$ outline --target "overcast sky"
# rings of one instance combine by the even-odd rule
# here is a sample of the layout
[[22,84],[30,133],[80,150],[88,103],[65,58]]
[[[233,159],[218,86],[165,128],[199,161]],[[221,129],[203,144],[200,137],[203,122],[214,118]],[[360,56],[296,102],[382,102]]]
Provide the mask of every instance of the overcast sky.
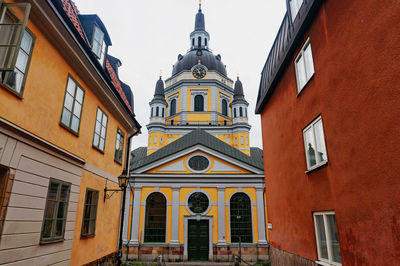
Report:
[[[136,118],[142,126],[142,134],[137,137],[133,138],[133,148],[147,145],[147,130],[146,126],[149,122],[150,109],[148,104],[153,96],[156,82],[161,71],[164,80],[171,76],[172,66],[176,63],[178,54],[185,54],[190,46],[189,34],[194,30],[194,22],[198,7],[198,0],[73,0],[82,14],[97,14],[105,24],[113,44],[109,49],[109,54],[121,59],[122,65],[119,69],[120,79],[132,87],[135,100],[135,108]],[[260,79],[260,74],[284,15],[286,8],[284,0],[203,0],[202,9],[205,16],[206,29],[210,35],[209,45],[215,55],[221,54],[223,63],[227,66],[228,76],[235,81],[238,73],[243,84],[245,97],[249,103],[249,122],[252,126],[250,137],[251,146],[262,147],[260,116],[254,113]]]

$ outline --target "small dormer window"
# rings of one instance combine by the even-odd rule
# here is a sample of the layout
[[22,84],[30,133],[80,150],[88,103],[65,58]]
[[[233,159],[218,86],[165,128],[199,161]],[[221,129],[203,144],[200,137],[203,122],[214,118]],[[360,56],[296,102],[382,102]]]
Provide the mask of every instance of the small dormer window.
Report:
[[92,50],[95,55],[100,59],[102,58],[102,52],[105,51],[105,47],[103,49],[103,46],[105,46],[104,38],[104,33],[96,26],[95,25],[94,30],[92,46]]

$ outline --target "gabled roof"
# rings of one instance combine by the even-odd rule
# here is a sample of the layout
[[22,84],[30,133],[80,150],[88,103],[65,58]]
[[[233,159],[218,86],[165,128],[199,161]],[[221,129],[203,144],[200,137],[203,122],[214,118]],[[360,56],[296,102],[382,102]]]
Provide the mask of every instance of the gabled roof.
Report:
[[184,150],[199,144],[240,161],[256,168],[263,170],[263,161],[248,156],[237,149],[229,145],[215,137],[211,135],[205,131],[200,129],[196,129],[191,132],[187,134],[175,141],[153,153],[148,156],[140,158],[139,156],[143,154],[143,146],[140,151],[134,152],[139,157],[133,158],[133,162],[131,165],[131,169],[137,169],[139,168],[157,161]]

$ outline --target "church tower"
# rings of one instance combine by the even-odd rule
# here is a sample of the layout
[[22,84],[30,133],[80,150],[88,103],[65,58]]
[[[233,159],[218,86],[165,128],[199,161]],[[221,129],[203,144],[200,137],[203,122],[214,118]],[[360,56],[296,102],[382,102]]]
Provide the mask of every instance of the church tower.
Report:
[[[210,48],[210,36],[205,27],[205,17],[200,4],[195,20],[194,30],[190,35],[190,44],[188,52],[184,55],[179,55],[173,67],[171,76],[163,81],[161,76],[156,82],[154,95],[149,104],[151,110],[150,121],[148,125],[148,146],[136,148],[131,154],[129,189],[125,199],[128,203],[125,207],[126,218],[124,222],[123,241],[127,258],[133,260],[155,261],[161,257],[163,261],[230,261],[234,255],[239,255],[251,262],[267,260],[268,248],[266,231],[263,154],[261,149],[249,146],[248,103],[245,98],[243,85],[239,77],[235,82],[227,76],[227,72],[220,55],[214,55]],[[241,251],[242,242],[247,247]]]
[[210,36],[205,27],[205,17],[200,5],[196,15],[194,31],[190,35],[190,50],[184,55],[179,54],[177,62],[173,66],[172,75],[165,80],[165,89],[161,77],[157,82],[154,98],[150,103],[151,113],[150,122],[147,126],[148,130],[148,155],[158,150],[197,128],[200,128],[244,153],[250,156],[249,131],[251,127],[248,123],[247,112],[248,104],[244,97],[243,86],[239,78],[235,83],[227,75],[226,67],[221,60],[221,55],[214,55],[210,49]]

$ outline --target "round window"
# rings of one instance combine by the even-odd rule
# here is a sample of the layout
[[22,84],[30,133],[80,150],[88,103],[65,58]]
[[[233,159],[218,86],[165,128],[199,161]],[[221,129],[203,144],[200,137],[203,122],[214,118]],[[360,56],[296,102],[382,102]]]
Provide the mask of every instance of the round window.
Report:
[[209,201],[207,196],[203,193],[199,192],[196,192],[191,195],[190,196],[188,200],[188,206],[190,210],[194,213],[199,214],[204,212],[208,209],[209,205]]
[[207,169],[209,165],[209,161],[206,157],[198,155],[191,157],[188,162],[189,167],[194,170],[197,171],[201,171]]

